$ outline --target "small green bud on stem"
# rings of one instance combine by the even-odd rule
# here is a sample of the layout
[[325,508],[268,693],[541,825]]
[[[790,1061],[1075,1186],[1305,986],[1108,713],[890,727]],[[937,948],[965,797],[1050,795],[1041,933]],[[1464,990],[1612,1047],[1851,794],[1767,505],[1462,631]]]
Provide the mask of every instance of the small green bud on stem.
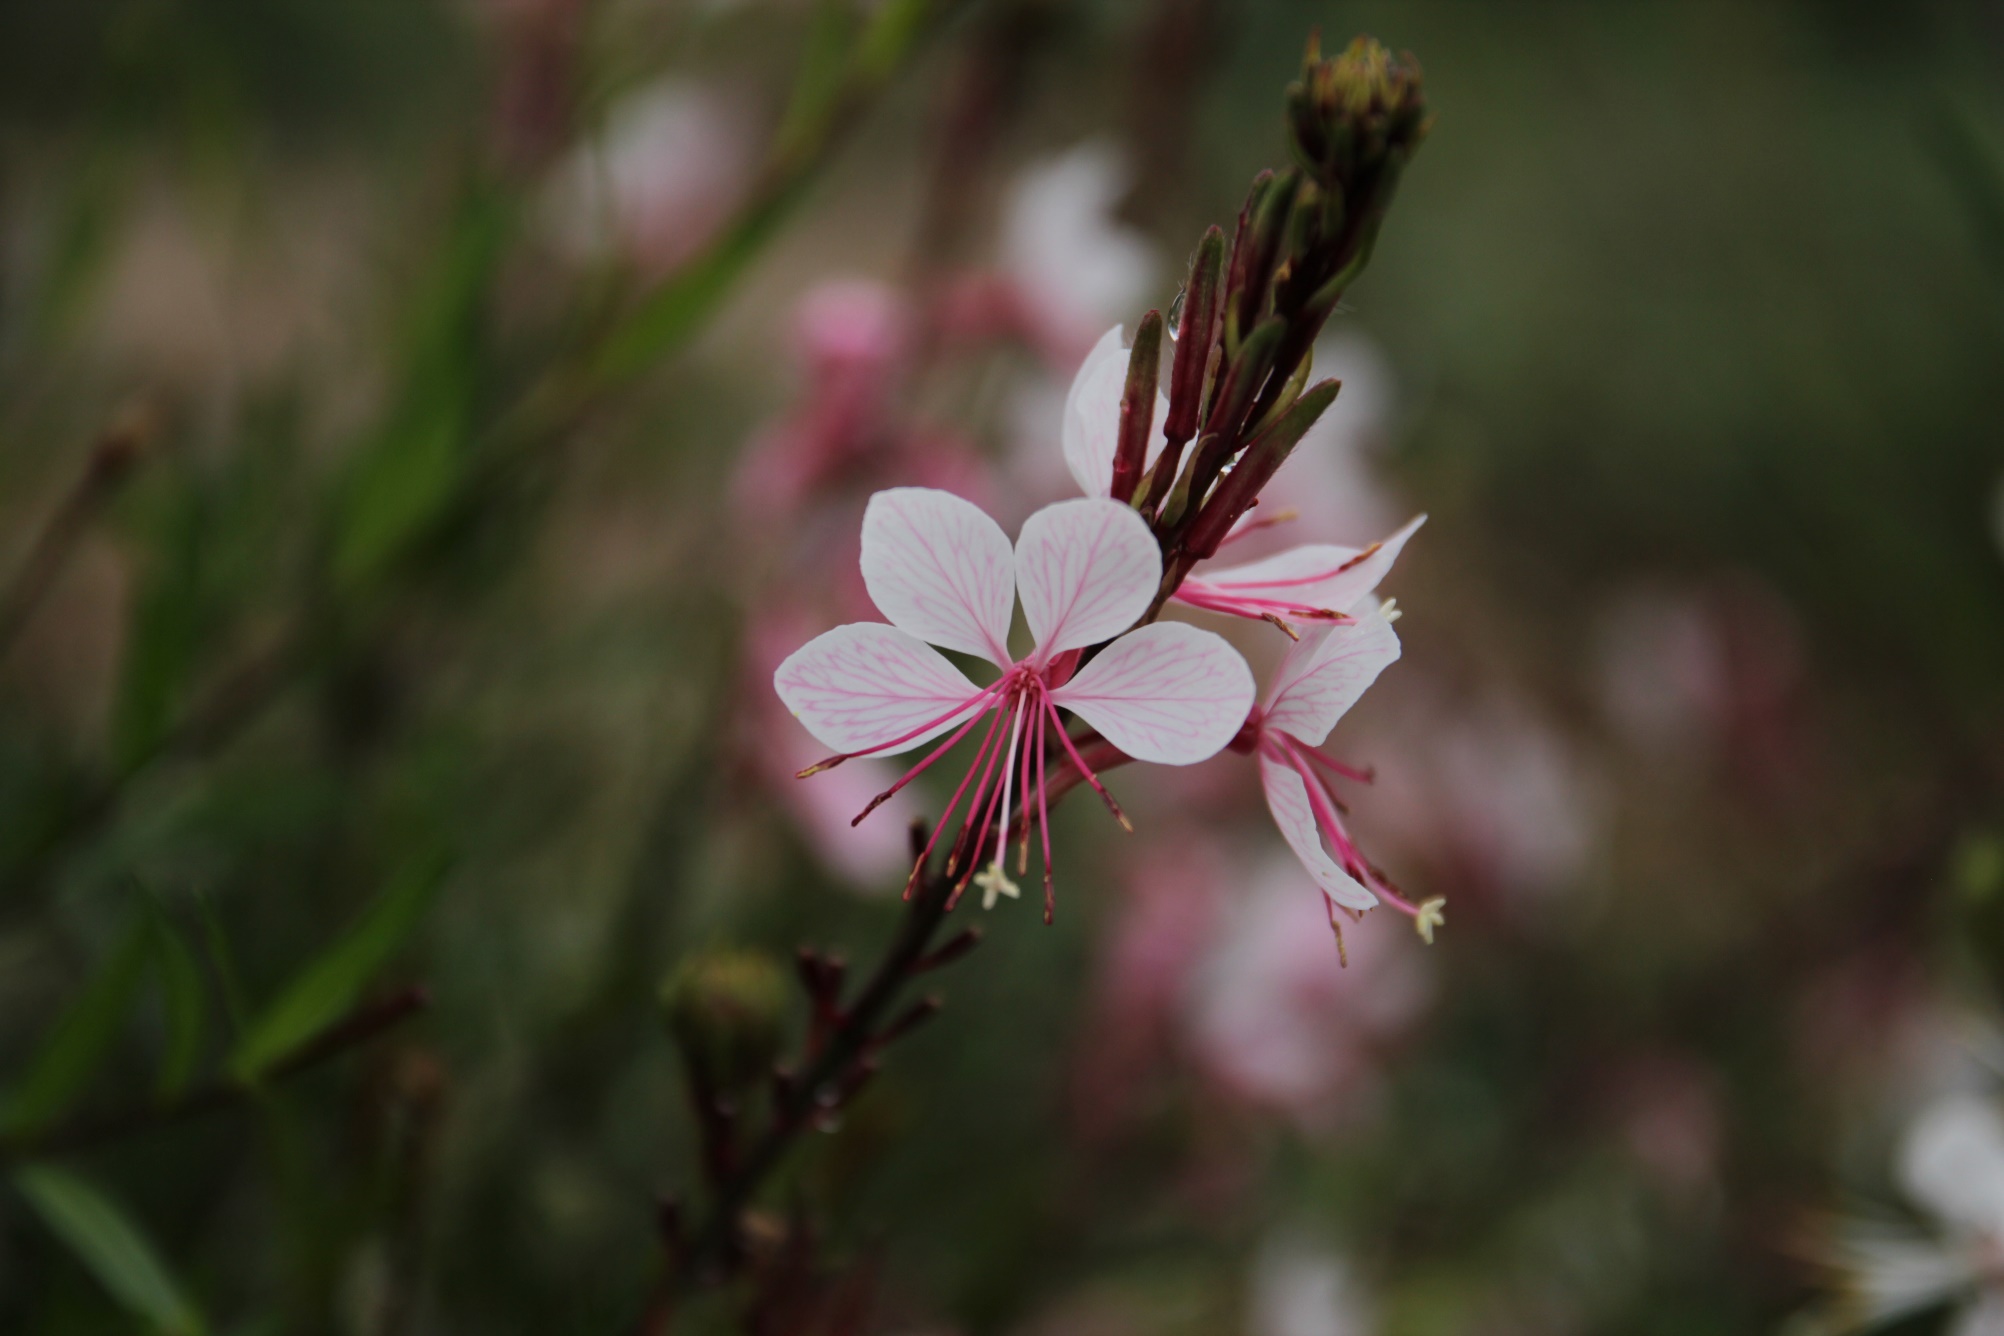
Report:
[[713,1094],[726,1095],[742,1091],[764,1080],[780,1051],[787,990],[781,968],[765,954],[750,951],[724,950],[701,953],[688,961],[662,986],[661,999],[666,1026],[683,1053],[693,1080]]

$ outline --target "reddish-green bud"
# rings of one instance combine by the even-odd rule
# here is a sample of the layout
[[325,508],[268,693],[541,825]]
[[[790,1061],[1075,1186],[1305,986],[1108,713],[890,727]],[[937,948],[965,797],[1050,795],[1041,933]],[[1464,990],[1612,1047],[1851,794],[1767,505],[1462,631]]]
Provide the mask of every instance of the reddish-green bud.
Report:
[[1358,191],[1388,168],[1395,174],[1425,136],[1429,124],[1421,70],[1410,54],[1396,55],[1372,38],[1360,36],[1339,57],[1324,59],[1317,39],[1310,40],[1301,79],[1287,90],[1287,117],[1290,146],[1301,165],[1316,181],[1354,205]]
[[1146,462],[1146,446],[1154,427],[1163,322],[1160,312],[1152,309],[1142,319],[1136,333],[1125,383],[1112,475],[1111,497],[1124,503],[1133,497]]

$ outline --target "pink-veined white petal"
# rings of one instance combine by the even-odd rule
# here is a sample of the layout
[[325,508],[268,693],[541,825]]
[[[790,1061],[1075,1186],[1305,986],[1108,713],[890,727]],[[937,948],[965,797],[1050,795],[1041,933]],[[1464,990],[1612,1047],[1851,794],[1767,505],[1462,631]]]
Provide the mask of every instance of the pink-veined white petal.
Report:
[[1339,906],[1360,912],[1376,906],[1378,898],[1333,860],[1325,848],[1304,780],[1292,767],[1262,750],[1259,760],[1262,783],[1270,811],[1284,839],[1321,890]]
[[1146,522],[1130,507],[1106,499],[1082,498],[1055,503],[1036,512],[1023,523],[1016,550],[1016,580],[1027,623],[1043,657],[1105,641],[1129,628],[1150,605],[1161,579],[1160,549]]
[[977,506],[947,491],[904,486],[875,493],[867,504],[862,530],[861,569],[870,596],[892,625],[935,645],[983,657],[1000,666],[1008,666],[1007,638],[1013,612],[1015,575],[1012,548],[999,526]]
[[1265,711],[1265,726],[1286,733],[1310,745],[1319,745],[1346,711],[1353,706],[1384,669],[1399,658],[1401,649],[1396,633],[1376,605],[1358,609],[1353,622],[1309,626],[1283,658],[1272,679]]
[[1256,561],[1229,568],[1203,570],[1192,577],[1192,583],[1228,596],[1266,598],[1347,613],[1384,580],[1408,540],[1426,520],[1422,514],[1380,543],[1366,550],[1326,544],[1302,545]]
[[840,753],[855,753],[880,748],[883,756],[905,751],[941,734],[966,718],[981,691],[941,654],[905,631],[876,622],[841,625],[815,638],[781,663],[774,675],[774,688],[788,708],[820,742]]
[[[1117,325],[1100,338],[1081,365],[1068,392],[1062,422],[1062,444],[1066,463],[1083,493],[1093,498],[1109,495],[1130,351],[1122,345],[1124,327]],[[1166,397],[1158,392],[1145,454],[1145,467],[1153,465],[1163,446],[1162,428],[1169,412]]]
[[1086,720],[1117,748],[1140,761],[1186,766],[1209,758],[1229,743],[1243,725],[1255,697],[1253,678],[1240,654],[1217,634],[1180,623],[1153,623],[1119,638],[1096,656],[1067,683],[1051,692],[1051,699]]

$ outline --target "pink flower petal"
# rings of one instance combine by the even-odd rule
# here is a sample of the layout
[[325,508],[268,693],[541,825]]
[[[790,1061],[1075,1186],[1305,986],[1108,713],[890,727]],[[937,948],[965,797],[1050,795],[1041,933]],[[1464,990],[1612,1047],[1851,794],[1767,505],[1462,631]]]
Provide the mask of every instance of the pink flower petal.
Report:
[[880,749],[885,756],[905,751],[939,735],[967,717],[981,691],[937,651],[904,631],[877,623],[855,623],[834,628],[811,641],[782,662],[774,675],[774,686],[782,701],[819,741],[841,754]]
[[1353,622],[1309,627],[1287,653],[1273,677],[1266,710],[1265,726],[1285,732],[1310,745],[1319,745],[1334,726],[1387,666],[1398,659],[1402,648],[1394,631],[1377,607],[1359,608]]
[[1107,640],[1132,626],[1153,598],[1161,579],[1160,550],[1146,523],[1130,507],[1105,499],[1086,498],[1059,502],[1035,513],[1024,522],[1016,550],[1016,579],[1027,622],[1043,657]]
[[861,570],[872,600],[893,625],[932,644],[982,657],[1003,667],[1010,663],[1006,642],[1013,610],[1014,560],[1007,536],[981,508],[950,493],[933,489],[905,487],[880,491],[871,497],[863,519]]
[[1187,583],[1232,596],[1276,599],[1346,613],[1385,578],[1408,540],[1426,520],[1422,514],[1370,550],[1323,544],[1299,546],[1241,566],[1203,570]]
[[1216,634],[1180,623],[1157,623],[1137,629],[1108,646],[1067,683],[1051,692],[1051,699],[1082,717],[1119,749],[1138,760],[1171,765],[1189,765],[1209,758],[1231,741],[1243,724],[1256,694],[1251,675],[1239,653]]
[[1259,758],[1262,783],[1270,811],[1283,837],[1319,888],[1337,905],[1360,912],[1376,906],[1378,898],[1331,859],[1324,846],[1305,783],[1300,775],[1283,761],[1270,757],[1263,749]]
[[[1117,325],[1102,336],[1078,369],[1067,395],[1062,425],[1064,459],[1083,493],[1091,497],[1106,497],[1109,493],[1130,351],[1122,345],[1124,327]],[[1161,431],[1169,412],[1166,398],[1159,391],[1144,463],[1151,467],[1163,446]]]

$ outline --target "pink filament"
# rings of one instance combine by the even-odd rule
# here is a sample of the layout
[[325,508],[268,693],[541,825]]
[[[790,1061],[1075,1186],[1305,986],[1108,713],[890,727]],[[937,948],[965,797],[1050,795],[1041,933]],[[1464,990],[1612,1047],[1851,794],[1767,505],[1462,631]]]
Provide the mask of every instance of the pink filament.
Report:
[[1280,747],[1285,758],[1303,779],[1318,822],[1348,872],[1407,915],[1417,916],[1418,908],[1399,894],[1370,868],[1344,830],[1323,777],[1315,772],[1300,754],[1302,745],[1281,734]]

